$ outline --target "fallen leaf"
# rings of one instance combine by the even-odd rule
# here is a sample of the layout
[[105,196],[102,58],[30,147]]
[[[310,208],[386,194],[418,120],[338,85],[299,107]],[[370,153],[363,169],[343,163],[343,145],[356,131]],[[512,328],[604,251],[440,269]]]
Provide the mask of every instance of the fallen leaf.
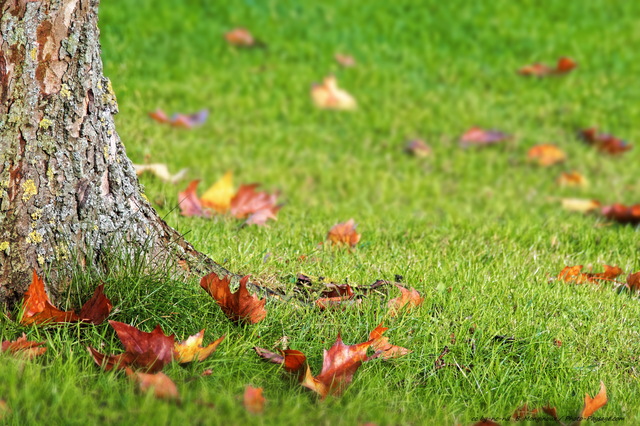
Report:
[[327,239],[333,243],[339,245],[346,245],[353,247],[360,241],[361,235],[355,231],[356,225],[353,218],[350,218],[347,222],[335,224],[328,232]]
[[159,371],[173,359],[175,340],[174,335],[166,336],[159,325],[150,333],[143,332],[134,327],[127,324],[115,321],[109,321],[109,323],[114,329],[126,351],[124,354],[109,356],[104,355],[90,347],[88,348],[96,363],[108,371],[114,368],[125,368],[131,366],[141,368],[150,373],[154,373]]
[[236,28],[226,33],[225,33],[224,37],[229,44],[238,47],[253,47],[256,43],[256,41],[252,35],[247,29],[243,28]]
[[565,74],[573,70],[577,67],[577,63],[573,59],[566,57],[561,57],[554,68],[544,64],[537,63],[523,67],[518,72],[519,74],[527,76],[543,77],[548,76]]
[[265,226],[269,219],[278,220],[276,215],[279,210],[281,206],[273,206],[273,207],[266,209],[259,210],[253,213],[248,217],[244,223],[244,225],[250,225]]
[[563,208],[568,211],[586,213],[597,210],[601,206],[600,202],[596,200],[584,199],[568,198],[564,198],[560,200]]
[[632,292],[636,293],[640,292],[640,272],[636,272],[636,273],[629,274],[627,277],[626,283],[626,287]]
[[532,417],[536,417],[538,413],[538,409],[529,409],[527,404],[523,405],[515,410],[511,417],[511,421],[522,421]]
[[158,110],[149,113],[148,115],[154,120],[160,123],[169,123],[169,119],[166,113],[161,109],[156,109]]
[[601,213],[604,217],[622,224],[627,224],[636,225],[640,224],[640,204],[628,206],[617,203],[602,207]]
[[286,372],[293,373],[300,372],[306,363],[306,356],[301,351],[288,349],[284,350],[279,350],[279,353],[275,353],[263,348],[253,347],[254,351],[263,359],[271,363],[282,365]]
[[168,168],[165,164],[156,163],[154,164],[144,164],[146,165],[133,164],[135,170],[137,175],[139,176],[144,173],[148,172],[153,174],[163,181],[173,184],[177,183],[184,178],[188,170],[186,168],[181,170],[173,176],[169,171]]
[[[275,218],[280,206],[276,205],[277,201],[277,194],[269,194],[265,192],[259,192],[255,190],[260,184],[250,184],[241,186],[231,200],[230,205],[230,211],[232,215],[239,219],[243,219],[262,211],[261,216],[266,217],[265,221],[271,217]],[[260,222],[261,218],[257,217],[253,219],[256,223]]]
[[557,279],[567,282],[572,282],[576,284],[581,284],[586,282],[597,283],[600,281],[613,281],[623,272],[618,266],[603,265],[605,270],[603,273],[582,273],[581,271],[584,265],[576,265],[574,266],[566,266],[558,275]]
[[511,136],[497,130],[486,130],[479,127],[472,127],[463,134],[460,139],[460,145],[465,148],[471,146],[487,146],[503,142],[511,139]]
[[243,402],[246,409],[249,413],[254,414],[262,414],[264,410],[265,399],[263,395],[263,388],[256,388],[250,385],[247,385],[243,397]]
[[204,289],[214,298],[226,316],[233,321],[238,322],[246,322],[254,324],[262,320],[266,317],[267,312],[264,307],[266,302],[266,299],[259,299],[249,293],[246,287],[249,277],[248,275],[243,277],[240,281],[239,289],[235,293],[231,293],[229,286],[231,277],[227,276],[221,279],[214,271],[201,279],[200,285]]
[[231,201],[236,192],[233,183],[233,176],[231,171],[227,171],[225,175],[208,189],[205,192],[200,199],[202,206],[213,209],[219,213],[223,213],[229,210],[231,205]]
[[343,308],[349,306],[360,305],[362,301],[361,299],[353,299],[353,296],[338,296],[334,297],[320,298],[315,301],[315,305],[317,306],[322,310],[333,308]]
[[178,196],[179,205],[183,216],[191,216],[208,217],[211,215],[209,211],[204,210],[201,202],[197,195],[196,190],[200,180],[195,180],[190,183],[185,191],[179,193]]
[[207,109],[204,109],[192,114],[185,114],[177,113],[172,116],[169,122],[173,127],[179,127],[189,129],[204,124],[207,118],[209,113]]
[[225,337],[224,335],[205,347],[202,347],[202,344],[205,330],[203,329],[198,333],[187,338],[187,340],[180,342],[176,342],[174,348],[174,358],[179,363],[188,363],[195,360],[202,361],[209,357],[214,352]]
[[544,406],[541,408],[544,413],[552,417],[558,422],[560,422],[560,421],[557,415],[557,411],[556,407]]
[[356,108],[357,104],[354,98],[348,93],[342,89],[338,88],[336,79],[333,75],[325,78],[322,84],[316,83],[312,85],[311,92],[311,96],[314,103],[317,107],[325,109],[344,110],[352,110]]
[[561,186],[572,187],[587,187],[588,183],[587,179],[583,175],[576,171],[570,172],[563,172],[558,178],[556,182]]
[[394,285],[401,291],[401,295],[399,297],[389,300],[388,305],[390,316],[394,317],[402,310],[409,310],[422,304],[424,298],[420,296],[420,293],[416,290],[412,288],[408,289],[400,285],[396,284]]
[[44,280],[34,271],[31,285],[24,296],[23,303],[23,314],[20,323],[24,325],[33,324],[44,324],[60,322],[76,322],[80,321],[98,324],[102,322],[110,313],[112,306],[110,301],[104,294],[104,285],[99,285],[96,289],[91,299],[84,304],[79,315],[72,311],[62,311],[52,305],[44,289]]
[[405,152],[416,157],[424,158],[429,156],[432,154],[432,150],[424,141],[417,139],[411,140],[406,143],[405,148]]
[[595,147],[600,151],[613,155],[620,154],[632,149],[631,145],[621,139],[609,134],[597,132],[596,126],[579,131],[579,136],[582,140]]
[[45,353],[48,348],[40,346],[47,344],[44,342],[40,342],[28,341],[25,332],[23,335],[14,341],[3,341],[1,345],[1,350],[4,352],[28,359],[32,359]]
[[322,372],[314,378],[309,367],[307,367],[305,376],[301,384],[319,394],[323,400],[329,395],[338,396],[346,389],[351,382],[355,373],[360,366],[367,358],[367,349],[371,346],[372,341],[362,343],[348,346],[343,343],[339,335],[338,336],[336,342],[329,350],[324,351]]
[[606,387],[602,381],[600,384],[600,390],[598,394],[592,399],[588,394],[585,394],[584,402],[584,406],[582,410],[578,416],[583,420],[587,419],[606,404],[608,400],[606,393]]
[[412,352],[412,351],[406,348],[389,344],[389,338],[382,335],[389,329],[382,326],[382,322],[370,333],[369,338],[372,342],[371,346],[375,353],[372,357],[382,357],[382,359],[387,360],[403,356]]
[[175,384],[166,374],[159,372],[152,374],[136,372],[127,367],[126,373],[132,380],[138,383],[140,391],[145,393],[150,390],[153,390],[154,396],[159,399],[174,400],[179,400],[179,393]]
[[354,67],[356,65],[356,61],[355,60],[352,56],[344,54],[337,53],[334,58],[338,64],[346,68]]
[[549,166],[564,162],[566,159],[566,154],[554,144],[539,144],[529,149],[528,154],[528,159],[535,162],[541,166]]

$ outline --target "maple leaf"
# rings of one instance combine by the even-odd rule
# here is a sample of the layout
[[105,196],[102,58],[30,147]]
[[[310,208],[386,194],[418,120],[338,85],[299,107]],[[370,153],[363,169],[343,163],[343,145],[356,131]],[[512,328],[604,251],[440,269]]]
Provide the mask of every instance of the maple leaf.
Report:
[[160,399],[175,400],[179,400],[179,393],[175,384],[166,374],[159,372],[153,374],[147,373],[135,372],[129,368],[126,368],[125,371],[128,376],[139,385],[140,392],[146,392],[153,389],[154,396]]
[[563,208],[568,211],[586,213],[597,210],[601,205],[600,201],[588,199],[564,198],[560,200]]
[[601,214],[606,218],[622,224],[627,224],[636,225],[640,224],[640,204],[628,206],[617,203],[602,207]]
[[186,168],[181,170],[175,174],[172,175],[165,164],[156,163],[154,164],[144,164],[146,165],[133,164],[137,176],[139,176],[144,173],[147,172],[151,173],[156,176],[163,181],[173,184],[175,184],[184,178],[188,170]]
[[62,311],[51,304],[44,288],[44,281],[34,270],[31,284],[24,296],[23,303],[23,313],[20,323],[24,325],[33,324],[45,324],[59,322],[75,322],[82,321],[97,324],[101,323],[110,313],[112,306],[110,300],[103,294],[104,285],[99,285],[94,292],[93,297],[82,306],[80,316],[73,311]]
[[353,247],[360,241],[361,235],[355,231],[356,225],[353,218],[350,218],[347,222],[335,224],[329,231],[326,238],[334,244],[341,245],[346,245]]
[[400,285],[396,284],[394,285],[401,291],[401,295],[399,297],[389,300],[388,305],[390,316],[394,317],[402,310],[409,310],[422,304],[424,298],[420,296],[420,293],[416,290],[412,288],[408,289]]
[[583,265],[576,265],[574,266],[566,266],[558,275],[557,279],[567,282],[572,282],[576,284],[581,284],[587,282],[597,283],[599,281],[613,281],[623,272],[618,266],[603,265],[605,270],[603,273],[583,273],[581,272]]
[[337,63],[342,66],[346,68],[355,67],[356,63],[355,59],[351,56],[346,54],[337,53],[334,57]]
[[221,213],[228,211],[231,205],[231,201],[236,192],[233,183],[233,176],[231,171],[227,171],[225,175],[208,189],[205,192],[200,198],[201,205]]
[[472,127],[463,134],[460,139],[460,145],[465,148],[471,146],[485,146],[500,143],[511,139],[511,136],[497,130],[486,130],[479,127]]
[[189,114],[175,113],[168,122],[175,127],[180,127],[188,129],[204,124],[204,123],[208,117],[209,113],[208,109],[203,109],[195,113]]
[[603,382],[601,380],[600,385],[600,390],[598,394],[592,399],[588,394],[585,394],[584,402],[584,406],[579,415],[582,421],[587,419],[606,404],[608,400],[606,393],[606,388]]
[[595,127],[591,127],[580,131],[579,136],[582,140],[595,147],[600,151],[613,155],[620,154],[632,149],[632,146],[626,142],[610,134],[603,133],[599,133]]
[[219,338],[205,347],[202,347],[202,344],[205,330],[203,329],[198,333],[187,338],[187,340],[180,342],[176,342],[174,348],[174,357],[177,362],[181,364],[191,362],[195,360],[202,361],[209,357],[214,352],[225,337],[224,335]]
[[148,113],[148,114],[152,119],[160,123],[169,123],[169,119],[166,113],[161,109],[156,109],[158,110]]
[[236,28],[226,33],[225,33],[224,37],[229,44],[238,47],[252,47],[256,45],[256,41],[252,35],[247,29],[243,28]]
[[214,271],[201,279],[200,285],[204,289],[214,298],[226,316],[233,321],[238,322],[242,321],[254,324],[263,320],[266,316],[267,312],[264,307],[266,302],[266,299],[259,299],[249,293],[246,287],[249,279],[248,275],[243,277],[240,281],[239,288],[235,293],[231,293],[229,286],[231,277],[227,276],[221,279]]
[[360,366],[367,358],[367,349],[371,346],[372,341],[351,345],[345,345],[339,334],[333,346],[328,351],[324,349],[322,372],[317,376],[313,376],[309,367],[307,366],[306,372],[301,384],[319,394],[323,400],[329,395],[338,396],[346,389],[351,382],[355,373]]
[[588,185],[588,181],[583,175],[576,171],[570,172],[564,172],[560,175],[556,181],[560,186],[575,187],[584,187]]
[[317,107],[325,109],[342,110],[352,110],[356,108],[357,104],[354,98],[348,93],[342,89],[338,88],[336,78],[333,76],[329,76],[324,79],[322,84],[314,83],[311,89],[311,96],[314,103]]
[[279,353],[275,353],[265,349],[257,347],[253,347],[254,351],[263,359],[268,362],[281,365],[282,365],[286,372],[293,373],[302,372],[303,367],[306,365],[306,357],[302,351],[288,349],[284,350],[279,350]]
[[539,144],[530,148],[527,155],[529,160],[535,162],[541,166],[549,166],[564,162],[566,159],[566,154],[554,144]]
[[182,216],[192,216],[209,217],[211,212],[204,210],[201,202],[197,195],[196,190],[200,180],[193,180],[188,186],[186,190],[177,194]]
[[432,153],[432,149],[423,141],[419,139],[415,139],[407,142],[404,149],[406,153],[414,156],[422,158],[430,156]]
[[577,63],[573,59],[566,57],[561,57],[554,68],[547,65],[538,63],[526,66],[518,70],[519,74],[527,76],[543,77],[548,76],[565,74],[573,70],[577,67]]
[[389,343],[389,338],[382,335],[389,329],[380,324],[369,334],[369,339],[372,340],[371,346],[375,352],[371,358],[378,357],[382,357],[382,359],[387,360],[403,356],[412,352],[412,351],[406,348],[393,345]]
[[537,416],[539,410],[537,409],[529,409],[527,404],[524,404],[524,405],[520,407],[515,410],[511,417],[511,421],[520,421],[524,420],[529,417],[532,417]]
[[249,413],[254,414],[261,414],[264,410],[265,399],[263,395],[263,389],[254,387],[250,385],[247,385],[243,396],[243,402],[246,409]]
[[277,199],[277,194],[269,194],[265,192],[259,192],[255,190],[260,184],[250,184],[241,186],[231,200],[230,205],[230,211],[232,215],[240,219],[247,218],[246,225],[255,224],[260,225],[265,223],[270,218],[275,219],[277,213],[281,206],[276,205]]
[[40,346],[47,344],[44,342],[40,342],[28,341],[25,332],[23,335],[14,341],[4,341],[1,345],[1,350],[14,355],[28,359],[32,359],[45,353],[48,348]]
[[143,332],[134,327],[127,324],[115,321],[109,321],[109,323],[114,329],[126,351],[124,354],[108,356],[102,354],[90,347],[88,348],[96,363],[107,371],[116,368],[123,369],[130,366],[141,368],[150,373],[154,373],[159,371],[172,360],[174,351],[175,341],[174,335],[166,336],[159,325],[150,333]]
[[636,292],[634,293],[640,292],[640,272],[635,272],[637,273],[632,273],[627,276],[625,287],[626,287],[632,292]]

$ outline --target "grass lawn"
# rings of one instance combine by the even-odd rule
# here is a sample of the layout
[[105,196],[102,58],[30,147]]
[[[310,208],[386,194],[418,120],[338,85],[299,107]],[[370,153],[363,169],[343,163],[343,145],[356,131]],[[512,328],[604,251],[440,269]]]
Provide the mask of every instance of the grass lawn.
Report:
[[[165,162],[173,172],[189,167],[188,179],[175,186],[143,175],[145,193],[166,219],[197,247],[230,270],[292,293],[296,273],[328,277],[340,283],[367,284],[399,275],[426,298],[421,307],[390,319],[385,305],[397,292],[366,298],[360,307],[322,312],[311,306],[268,300],[266,320],[252,326],[231,324],[197,282],[175,282],[142,274],[133,265],[116,265],[103,280],[115,308],[110,317],[150,332],[157,323],[181,340],[205,327],[207,343],[225,333],[226,338],[210,359],[183,367],[171,364],[163,371],[178,384],[181,405],[138,393],[123,373],[100,371],[85,348],[89,344],[108,354],[123,351],[110,325],[26,328],[0,319],[0,340],[13,339],[25,331],[31,340],[47,341],[47,354],[27,363],[2,354],[0,365],[0,396],[12,410],[2,420],[10,424],[89,424],[97,422],[125,424],[470,424],[481,417],[508,418],[518,406],[556,406],[561,417],[577,415],[586,393],[594,396],[603,380],[610,401],[595,417],[625,418],[616,424],[640,424],[640,298],[615,292],[611,283],[575,285],[552,280],[566,265],[619,265],[626,273],[640,271],[640,235],[635,227],[612,224],[596,216],[564,211],[557,200],[563,197],[598,199],[604,203],[640,203],[639,146],[619,157],[602,154],[575,138],[577,129],[596,126],[634,143],[640,141],[640,60],[640,3],[632,1],[424,1],[190,1],[110,0],[101,4],[100,16],[105,74],[110,77],[121,108],[116,124],[133,162]],[[271,348],[285,334],[291,348],[306,352],[315,375],[321,370],[322,356],[340,333],[346,344],[361,343],[382,320],[392,343],[412,349],[412,354],[389,362],[375,360],[363,364],[343,396],[322,401],[281,372],[278,366],[260,361],[251,347]],[[241,221],[223,215],[208,219],[179,216],[177,194],[193,179],[202,179],[201,192],[231,169],[236,183],[258,182],[286,203],[269,227],[240,227]],[[309,99],[309,85],[330,74],[359,101],[356,112],[318,110]],[[146,114],[157,108],[188,113],[207,107],[211,114],[203,126],[187,131],[153,122]],[[458,137],[473,125],[501,130],[515,136],[510,142],[481,149],[461,149]],[[560,56],[574,57],[580,66],[568,75],[542,79],[519,76],[515,70],[534,62],[554,63]],[[320,245],[331,225],[354,218],[363,237],[353,251]],[[540,142],[553,142],[568,154],[565,164],[546,168],[527,163],[527,149]],[[222,34],[240,25],[268,44],[267,49],[241,49],[228,46]],[[67,300],[56,301],[62,308],[77,308],[101,278],[78,274]],[[262,387],[268,402],[263,415],[250,415],[241,404],[246,384]],[[434,150],[429,158],[414,158],[402,152],[406,140],[422,137]],[[577,170],[590,181],[586,188],[562,188],[555,181],[562,171]],[[451,350],[443,360],[472,367],[467,371],[433,366],[445,346]],[[332,56],[340,51],[355,56],[357,66],[341,69]]]

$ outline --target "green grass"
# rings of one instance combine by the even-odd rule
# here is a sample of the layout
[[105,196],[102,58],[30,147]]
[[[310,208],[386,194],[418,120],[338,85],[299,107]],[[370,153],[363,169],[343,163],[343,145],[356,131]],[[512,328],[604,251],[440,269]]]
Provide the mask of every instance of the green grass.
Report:
[[[324,312],[269,300],[267,320],[253,326],[234,326],[195,282],[170,282],[158,276],[143,276],[131,267],[118,267],[102,278],[116,309],[110,318],[150,330],[157,324],[182,339],[206,327],[208,340],[228,335],[211,359],[185,367],[169,366],[165,371],[177,384],[183,400],[181,406],[138,394],[123,374],[100,372],[84,348],[89,345],[117,354],[121,347],[109,325],[26,328],[0,320],[0,340],[13,339],[25,330],[31,339],[48,342],[46,356],[26,363],[2,355],[0,395],[13,411],[3,419],[6,423],[243,424],[437,424],[467,424],[479,417],[508,417],[520,405],[556,405],[561,416],[577,414],[585,393],[597,393],[601,379],[607,386],[609,403],[596,417],[624,417],[627,424],[638,424],[640,299],[613,291],[610,284],[576,286],[549,280],[568,264],[619,265],[626,273],[640,270],[638,230],[560,209],[558,197],[596,198],[604,202],[640,202],[639,147],[620,157],[603,156],[575,139],[576,129],[596,125],[632,142],[640,140],[639,84],[640,3],[629,1],[427,1],[330,1],[301,3],[292,1],[112,1],[102,4],[100,14],[105,72],[111,79],[121,107],[116,124],[133,162],[166,162],[173,172],[188,166],[190,178],[203,179],[202,190],[232,169],[236,183],[260,182],[266,190],[280,191],[286,204],[268,228],[240,227],[237,220],[221,216],[210,220],[180,217],[175,205],[188,180],[175,186],[144,176],[145,193],[170,224],[185,234],[196,247],[234,272],[252,274],[257,281],[293,288],[287,277],[300,272],[364,285],[399,274],[426,297],[423,307],[393,320],[386,315],[386,298],[369,297],[358,310]],[[253,354],[252,346],[270,347],[285,334],[292,347],[308,354],[313,372],[321,369],[322,353],[340,333],[347,344],[362,342],[380,321],[385,321],[391,341],[414,352],[393,362],[365,362],[343,397],[323,402]],[[357,112],[317,111],[308,97],[309,86],[330,73],[359,101]],[[481,150],[458,148],[457,138],[473,124],[515,134],[514,142]],[[537,61],[551,63],[565,54],[580,62],[577,71],[559,78],[529,79],[516,75],[517,68]],[[354,217],[363,238],[353,252],[318,246],[332,224]],[[205,125],[190,132],[159,125],[145,115],[159,107],[169,112],[212,111]],[[526,163],[527,148],[539,142],[556,142],[569,156],[564,166],[541,168]],[[235,26],[245,26],[268,44],[268,49],[245,50],[228,47],[221,35]],[[268,403],[264,416],[250,416],[240,404],[245,384],[263,387]],[[562,171],[579,170],[591,183],[586,189],[558,188],[554,180]],[[70,309],[92,292],[96,277],[78,274],[71,289]],[[418,160],[402,153],[405,140],[420,137],[433,147],[433,157]],[[474,366],[469,373],[449,368],[434,371],[433,363],[446,344],[451,350],[444,360]],[[359,63],[353,69],[340,69],[332,57],[337,51],[352,54]],[[516,337],[513,343],[496,342],[496,334]],[[198,377],[208,367],[214,375]]]

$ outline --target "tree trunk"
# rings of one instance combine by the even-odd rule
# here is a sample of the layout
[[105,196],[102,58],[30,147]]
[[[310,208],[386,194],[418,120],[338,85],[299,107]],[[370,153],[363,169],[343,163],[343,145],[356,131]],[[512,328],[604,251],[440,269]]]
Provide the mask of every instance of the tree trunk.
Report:
[[113,116],[117,111],[116,99],[109,80],[103,76],[97,19],[98,0],[0,0],[0,193],[0,304],[11,306],[21,297],[30,283],[32,270],[47,272],[50,290],[59,291],[74,264],[99,265],[102,252],[117,247],[124,254],[145,253],[155,266],[179,262],[183,269],[199,274],[212,271],[224,276],[229,272],[197,251],[161,219],[143,196],[132,164],[115,129]]

